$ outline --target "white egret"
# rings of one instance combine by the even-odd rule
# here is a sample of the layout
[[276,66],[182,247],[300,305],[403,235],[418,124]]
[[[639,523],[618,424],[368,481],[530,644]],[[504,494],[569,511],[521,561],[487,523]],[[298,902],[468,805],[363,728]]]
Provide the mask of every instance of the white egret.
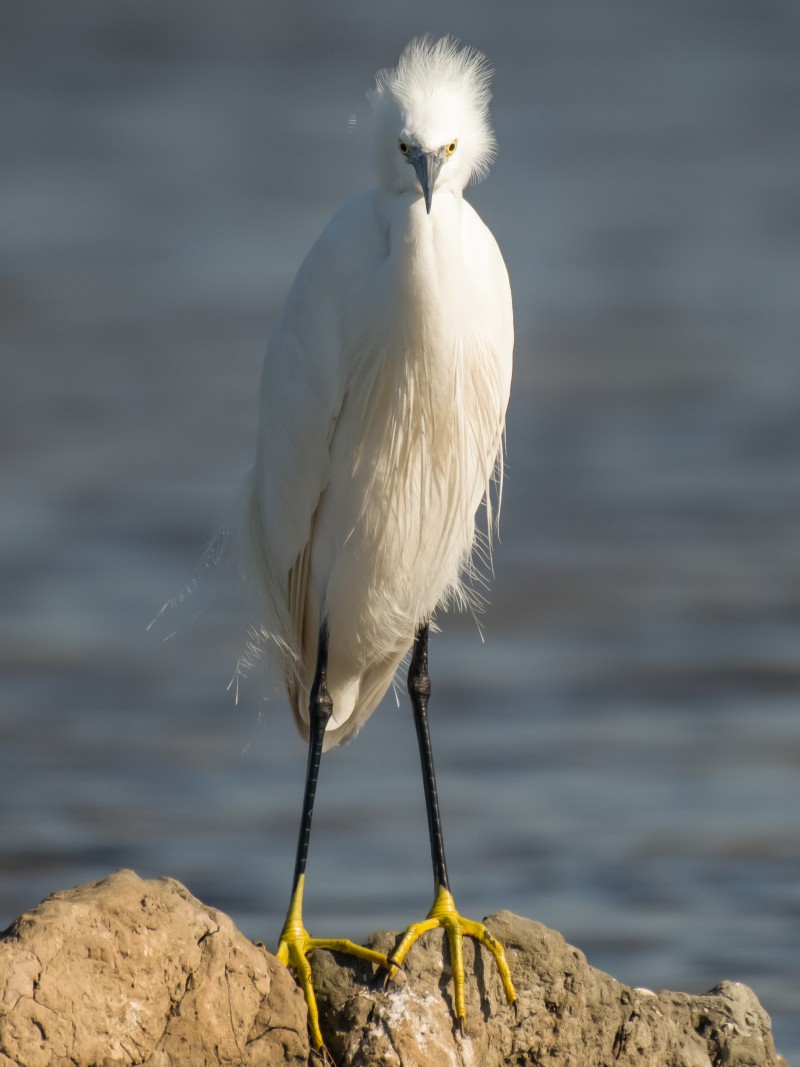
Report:
[[[277,955],[293,969],[306,995],[313,1044],[323,1047],[307,954],[318,946],[349,952],[395,971],[418,936],[438,925],[447,931],[453,977],[455,1013],[462,1031],[465,1017],[462,936],[469,935],[489,947],[497,963],[509,1003],[517,999],[502,947],[482,925],[462,918],[455,908],[448,881],[428,726],[428,633],[437,606],[467,599],[461,578],[471,566],[478,508],[485,500],[489,538],[492,533],[491,482],[499,467],[512,364],[513,322],[507,271],[494,237],[461,195],[469,180],[485,175],[496,147],[488,116],[491,72],[483,55],[454,41],[424,37],[409,43],[395,68],[378,72],[368,111],[378,186],[346,204],[326,227],[298,272],[269,344],[262,384],[257,456],[249,488],[246,533],[252,580],[262,592],[265,636],[278,658],[297,724],[310,746],[291,903]],[[322,752],[353,738],[376,707],[410,648],[409,688],[420,749],[435,882],[433,907],[425,921],[411,925],[390,958],[348,942],[311,938],[302,921],[302,897],[314,797]]]

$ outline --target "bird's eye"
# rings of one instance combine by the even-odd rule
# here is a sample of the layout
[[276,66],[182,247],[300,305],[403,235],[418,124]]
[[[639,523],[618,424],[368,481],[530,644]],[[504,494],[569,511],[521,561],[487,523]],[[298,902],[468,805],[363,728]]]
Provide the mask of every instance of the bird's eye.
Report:
[[458,143],[456,139],[446,146],[445,151],[446,156],[450,156],[456,151]]
[[399,148],[401,152],[404,156],[408,156],[410,152],[410,149],[408,144],[400,140],[399,144]]

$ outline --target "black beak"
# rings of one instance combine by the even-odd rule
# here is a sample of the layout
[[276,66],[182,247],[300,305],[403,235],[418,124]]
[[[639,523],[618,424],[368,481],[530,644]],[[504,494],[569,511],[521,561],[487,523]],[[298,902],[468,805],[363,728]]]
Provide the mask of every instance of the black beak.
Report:
[[442,149],[432,152],[424,152],[420,149],[414,148],[410,156],[410,161],[413,165],[423,192],[427,213],[430,214],[434,186],[444,160],[444,154]]

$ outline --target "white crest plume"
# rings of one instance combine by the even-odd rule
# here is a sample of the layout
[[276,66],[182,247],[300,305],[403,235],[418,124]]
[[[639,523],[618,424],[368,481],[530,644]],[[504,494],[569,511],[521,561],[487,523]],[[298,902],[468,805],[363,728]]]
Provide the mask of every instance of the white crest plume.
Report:
[[401,53],[396,67],[377,71],[375,88],[368,93],[374,119],[376,140],[375,148],[379,174],[383,177],[385,166],[383,154],[388,143],[394,145],[399,137],[429,141],[430,149],[457,139],[463,163],[464,184],[485,177],[494,158],[496,143],[489,117],[492,70],[485,56],[474,48],[461,45],[456,39],[446,36],[438,39],[426,35],[413,39]]

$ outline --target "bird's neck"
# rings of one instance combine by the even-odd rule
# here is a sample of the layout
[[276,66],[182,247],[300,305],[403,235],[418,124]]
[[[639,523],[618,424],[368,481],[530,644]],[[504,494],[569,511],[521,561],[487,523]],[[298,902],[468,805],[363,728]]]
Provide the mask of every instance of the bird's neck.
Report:
[[451,304],[454,295],[462,291],[458,282],[463,270],[461,231],[461,214],[463,201],[461,195],[447,190],[441,190],[434,194],[430,215],[426,211],[422,198],[408,194],[392,197],[393,201],[389,226],[390,257],[394,262],[397,282],[405,292],[406,299],[415,304],[435,302],[441,306],[443,294],[449,293]]

